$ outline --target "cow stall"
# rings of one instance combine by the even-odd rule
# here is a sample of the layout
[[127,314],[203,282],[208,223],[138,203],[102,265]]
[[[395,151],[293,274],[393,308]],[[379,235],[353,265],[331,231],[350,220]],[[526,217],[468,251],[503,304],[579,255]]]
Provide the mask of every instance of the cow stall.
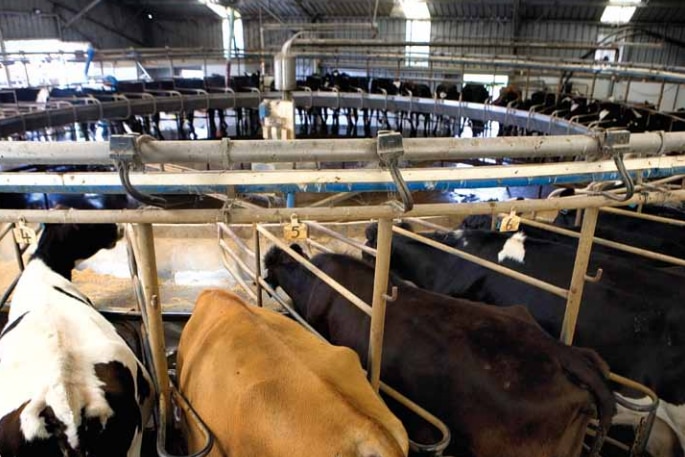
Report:
[[[437,216],[508,212],[514,209],[521,212],[563,208],[592,208],[597,206],[633,204],[683,200],[682,190],[660,191],[646,188],[622,202],[600,195],[539,201],[497,202],[458,205],[452,204],[415,204],[412,210],[405,213],[403,205],[381,205],[368,207],[298,208],[293,209],[241,207],[240,200],[232,199],[221,209],[181,209],[63,210],[42,211],[38,210],[0,211],[0,218],[12,222],[22,220],[26,222],[116,221],[143,224],[137,229],[138,249],[149,258],[140,262],[148,272],[141,275],[147,287],[142,294],[147,302],[144,312],[160,313],[159,290],[155,291],[153,252],[140,248],[141,244],[150,246],[150,223],[226,223],[218,229],[226,234],[226,228],[239,223],[288,222],[292,228],[304,221],[324,222],[333,220],[381,218],[385,233],[381,238],[388,251],[391,219],[398,217]],[[256,173],[235,182],[229,173],[193,172],[179,184],[180,174],[172,175],[132,172],[130,181],[136,188],[157,193],[166,187],[175,192],[184,184],[199,192],[219,192],[232,185],[241,186],[237,190],[244,192],[254,189],[291,189],[295,186],[310,190],[318,186],[323,189],[341,189],[330,183],[341,182],[355,190],[354,184],[371,183],[392,188],[393,182],[387,171],[374,170],[327,174],[323,172],[302,173],[298,169],[298,177],[293,177],[281,171]],[[586,163],[540,165],[525,169],[475,170],[460,176],[458,181],[474,181],[480,185],[486,179],[503,182],[543,178],[555,175],[585,180],[589,176],[614,179],[622,177],[611,161]],[[52,191],[64,189],[90,191],[121,187],[117,176],[82,174],[78,176],[67,173],[56,179],[49,175],[7,175],[6,186],[24,186],[35,190]],[[645,134],[631,136],[631,148],[656,153],[662,150],[679,150],[679,134]],[[627,169],[633,171],[644,170],[646,177],[660,175],[662,167],[668,174],[678,170],[678,156],[657,156],[649,159],[625,159]],[[143,142],[137,152],[146,161],[173,160],[173,151],[184,147],[191,151],[205,145]],[[414,177],[403,170],[402,175],[409,184],[429,182],[436,186],[451,185],[444,178],[449,175],[441,171],[418,171]],[[110,160],[112,153],[105,144],[88,144],[90,150],[77,148],[73,152],[87,161]],[[481,149],[507,148],[503,154],[510,153],[512,145],[525,149],[525,141],[498,140],[478,140]],[[569,153],[598,146],[598,139],[579,136],[565,139],[569,145]],[[372,309],[382,309],[378,304],[391,298],[381,281]],[[36,160],[72,160],[65,155],[58,158],[37,158],[54,145],[36,144]],[[318,147],[296,142],[275,142],[270,147],[277,150],[298,147]],[[238,154],[242,145],[238,142],[207,145],[223,155],[222,144]],[[538,140],[556,154],[561,137]],[[381,334],[378,312],[371,314],[376,342]],[[372,147],[373,143],[350,140],[354,151],[360,146]],[[371,357],[370,373],[378,373],[378,357]],[[150,336],[152,351],[159,353],[159,339]],[[575,277],[583,278],[586,273],[581,262]],[[260,235],[275,240],[270,232],[258,227]],[[449,145],[444,152],[438,149],[430,154],[450,154],[452,150]],[[580,236],[586,238],[593,232],[586,226]],[[154,321],[152,317],[148,320],[149,332],[154,333]],[[157,371],[164,371],[157,357],[154,365]],[[12,159],[10,145],[7,160],[21,160],[18,154]],[[265,161],[265,156],[255,155],[254,160]],[[147,150],[159,155],[146,158]],[[416,147],[428,147],[417,140]],[[30,148],[34,145],[21,144],[20,148]],[[254,255],[255,267],[260,256]],[[123,155],[119,148],[114,156]],[[362,155],[373,156],[362,149]],[[574,298],[572,303],[579,303],[579,298]],[[284,160],[293,160],[286,155]]]

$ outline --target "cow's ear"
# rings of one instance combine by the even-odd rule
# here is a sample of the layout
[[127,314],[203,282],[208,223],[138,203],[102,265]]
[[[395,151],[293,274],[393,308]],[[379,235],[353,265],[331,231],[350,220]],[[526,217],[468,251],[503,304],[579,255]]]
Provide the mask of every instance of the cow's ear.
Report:
[[367,226],[365,233],[367,240],[371,245],[375,245],[375,244],[377,240],[378,224],[374,222]]
[[306,258],[308,258],[307,254],[304,251],[300,245],[294,243],[290,245],[291,250],[292,249],[300,255]]

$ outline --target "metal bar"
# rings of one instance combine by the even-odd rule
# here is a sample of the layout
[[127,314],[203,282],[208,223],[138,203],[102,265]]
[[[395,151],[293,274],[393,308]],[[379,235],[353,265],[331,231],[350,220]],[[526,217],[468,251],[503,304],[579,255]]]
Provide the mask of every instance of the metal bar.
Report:
[[376,250],[359,242],[346,237],[335,231],[318,223],[310,221],[307,221],[306,224],[310,227],[315,229],[327,235],[351,246],[357,248],[366,253],[371,255],[376,256]]
[[[23,272],[25,268],[25,264],[23,258],[23,251],[21,247],[14,237],[12,237],[12,243],[15,255],[16,260],[20,271]],[[12,227],[15,227],[15,224],[12,224]]]
[[158,384],[157,388],[161,403],[165,405],[167,423],[171,423],[170,404],[170,395],[169,391],[170,385],[165,348],[164,333],[160,302],[160,294],[157,273],[157,269],[152,224],[136,224],[133,228],[139,255],[138,261],[138,269],[141,279],[146,306],[144,311],[146,315],[146,321],[150,327],[146,330],[150,341],[150,348],[155,375]]
[[[665,262],[680,266],[685,266],[685,260],[675,257],[635,247],[625,244],[608,240],[602,238],[594,237],[592,241],[596,244],[648,258]],[[577,232],[548,224],[521,218],[521,223],[546,230],[575,238],[579,238],[580,234]]]
[[583,219],[573,272],[570,285],[562,327],[560,339],[566,344],[571,345],[574,337],[577,318],[578,318],[587,269],[589,262],[597,219],[599,212],[597,208],[587,208],[585,212]]
[[316,276],[350,302],[371,317],[372,311],[371,307],[358,297],[345,288],[339,283],[326,274],[306,259],[293,250],[285,243],[272,234],[267,230],[259,225],[257,225],[257,230],[274,244],[283,250]]
[[402,235],[428,245],[434,248],[459,257],[483,267],[541,289],[558,296],[566,299],[569,295],[567,290],[541,280],[537,279],[500,265],[496,263],[485,260],[476,256],[459,250],[396,226],[392,226],[392,230]]
[[450,232],[453,230],[443,226],[426,221],[422,219],[416,218],[404,218],[405,221],[409,221],[438,231],[445,232]]
[[[223,167],[228,163],[329,162],[377,161],[376,139],[360,139],[318,140],[275,140],[205,141],[199,142],[177,141],[147,141],[140,144],[140,158],[145,163],[200,163]],[[557,135],[553,136],[480,138],[405,138],[403,142],[404,152],[403,160],[416,161],[439,160],[450,160],[457,161],[482,157],[499,158],[569,157],[600,153],[597,139],[588,135]],[[40,142],[5,142],[0,160],[1,165],[22,165],[28,163],[36,165],[82,165],[111,164],[109,142],[48,143]],[[630,134],[629,152],[653,155],[663,152],[679,152],[685,150],[685,132],[667,132],[662,135],[656,132]],[[658,165],[657,158],[641,159],[650,161],[650,166]],[[490,106],[488,112],[502,107]],[[311,170],[296,170],[296,174]],[[424,102],[416,100],[416,105]],[[670,157],[660,157],[664,161]]]
[[218,223],[217,225],[220,231],[220,232],[224,233],[230,237],[241,249],[244,252],[252,258],[255,258],[256,254],[248,248],[247,244],[239,237],[231,227],[223,223]]
[[86,14],[97,5],[103,1],[101,0],[94,0],[79,11],[66,22],[62,28],[64,30],[70,27],[77,21]]
[[563,209],[577,209],[604,206],[618,206],[672,202],[685,200],[685,190],[675,190],[667,193],[647,192],[637,194],[625,202],[620,202],[601,196],[579,196],[550,199],[494,202],[421,204],[415,205],[411,212],[405,213],[393,205],[381,205],[357,207],[311,208],[304,207],[291,210],[280,208],[240,209],[214,210],[210,209],[186,210],[135,209],[117,210],[82,210],[70,209],[32,210],[0,209],[0,222],[12,222],[22,217],[26,222],[66,223],[152,223],[175,224],[203,224],[221,222],[228,222],[232,224],[279,223],[289,220],[291,215],[296,214],[303,220],[323,222],[331,222],[343,220],[364,220],[384,218],[443,216],[462,216],[508,212],[514,209],[519,212],[526,212]]
[[[253,273],[236,253],[231,250],[222,240],[219,240],[219,244],[222,252],[222,262],[224,266],[234,278],[238,284],[242,287],[252,300],[256,302],[258,297],[257,295],[241,276],[240,272],[235,267],[236,264],[245,271],[247,271],[253,275]],[[226,255],[230,256],[234,263],[227,262]]]
[[343,192],[327,197],[312,204],[308,207],[321,207],[336,206],[334,205],[343,201],[347,200],[360,194],[359,192]]
[[685,227],[685,221],[658,216],[642,213],[635,212],[626,210],[622,210],[613,208],[600,208],[600,211],[624,216],[629,217],[668,224],[678,226]]
[[[260,237],[255,225],[253,223],[253,235],[255,242],[255,248],[254,253],[248,249],[246,249],[248,253],[252,255],[255,261],[255,266],[256,278],[260,278],[262,275],[261,260],[261,256]],[[263,304],[262,287],[260,282],[256,280],[257,305],[262,308]]]
[[314,247],[314,248],[326,253],[334,253],[335,251],[320,243],[313,240],[309,238],[308,237],[305,241],[309,246]]
[[[370,383],[373,389],[378,391],[380,383],[380,377],[382,353],[386,308],[387,291],[389,279],[391,247],[392,239],[392,220],[384,218],[378,221],[378,229],[377,252],[375,264],[373,297],[368,354],[368,374]],[[388,299],[394,301],[397,289],[393,289],[393,298]]]
[[[291,170],[277,170],[260,172],[240,171],[173,173],[169,172],[149,173],[136,172],[130,174],[130,181],[138,190],[148,193],[192,194],[225,192],[230,187],[241,193],[278,192],[380,191],[395,191],[396,187],[390,173],[380,168],[371,169]],[[621,179],[612,161],[597,162],[560,162],[520,167],[508,166],[491,166],[458,169],[448,168],[403,169],[403,176],[410,191],[429,190],[447,191],[452,189],[575,183],[595,179],[605,181]],[[91,193],[127,193],[117,172],[34,173],[30,172],[0,173],[0,192]],[[654,160],[648,159],[632,159],[624,161],[626,168],[634,175],[647,179],[685,172],[681,156],[670,156]],[[327,209],[309,207],[310,211]]]

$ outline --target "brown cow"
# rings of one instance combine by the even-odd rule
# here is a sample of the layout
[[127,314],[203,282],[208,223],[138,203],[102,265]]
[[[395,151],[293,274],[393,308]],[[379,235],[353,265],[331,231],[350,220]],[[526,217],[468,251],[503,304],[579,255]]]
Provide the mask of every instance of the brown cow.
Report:
[[[382,402],[367,382],[356,354],[348,348],[331,346],[321,341],[294,322],[272,311],[247,305],[237,296],[221,290],[207,290],[199,296],[193,313],[181,336],[178,352],[179,387],[216,437],[212,456],[279,456],[400,457],[408,453],[408,437],[402,425]],[[203,441],[197,430],[189,430],[188,441],[191,452],[196,451]]]

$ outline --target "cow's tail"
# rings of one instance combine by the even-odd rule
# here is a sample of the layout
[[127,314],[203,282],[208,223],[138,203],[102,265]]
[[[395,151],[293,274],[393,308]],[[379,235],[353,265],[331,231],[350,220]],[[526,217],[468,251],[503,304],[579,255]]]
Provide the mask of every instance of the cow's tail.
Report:
[[608,384],[609,366],[592,350],[583,348],[569,347],[572,357],[564,358],[563,367],[573,382],[590,392],[594,398],[598,417],[598,426],[595,438],[587,457],[597,457],[605,439],[613,417],[616,413],[616,400]]

